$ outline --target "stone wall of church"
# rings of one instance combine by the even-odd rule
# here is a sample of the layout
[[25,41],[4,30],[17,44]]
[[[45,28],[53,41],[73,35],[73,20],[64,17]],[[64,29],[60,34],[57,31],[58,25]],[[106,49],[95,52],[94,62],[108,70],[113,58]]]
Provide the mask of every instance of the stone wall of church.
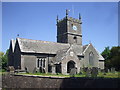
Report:
[[[73,51],[71,50],[70,50],[62,61],[61,66],[61,68],[62,72],[61,70],[62,74],[67,74],[67,67],[68,69],[67,65],[68,67],[68,62],[71,61],[73,61],[75,64],[76,69],[77,67],[77,73],[81,72],[80,71],[80,66],[81,68],[80,61]],[[71,53],[72,52],[74,53]]]
[[99,68],[104,69],[104,61],[99,61]]
[[[45,66],[44,69],[47,74],[48,70],[48,63],[49,65],[51,61],[52,63],[54,59],[53,60],[54,56],[54,55],[40,54],[25,54],[21,55],[21,66],[22,68],[20,69],[25,70],[25,66],[26,67],[28,72],[33,73],[38,70],[39,72],[38,68],[39,70],[39,67],[37,67],[38,63],[38,58],[39,60],[45,58],[45,63],[44,61]],[[42,63],[43,63],[43,62],[42,61]]]
[[21,69],[25,70],[25,66],[27,69],[27,71],[33,73],[33,72],[36,67],[36,58],[38,58],[34,55],[22,55],[21,58],[21,64],[22,68]]
[[[84,67],[98,67],[99,66],[98,62],[99,62],[97,53],[96,52],[94,48],[90,45],[86,51],[84,57]],[[91,51],[93,54],[93,60],[91,62],[92,62],[92,66],[90,63],[90,56]]]

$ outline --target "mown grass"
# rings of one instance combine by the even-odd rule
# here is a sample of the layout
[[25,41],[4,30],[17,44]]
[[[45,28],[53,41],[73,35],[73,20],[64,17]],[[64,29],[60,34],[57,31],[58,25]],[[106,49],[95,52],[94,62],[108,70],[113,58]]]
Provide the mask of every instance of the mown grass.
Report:
[[[51,76],[64,77],[72,77],[69,75],[64,75],[59,73],[57,74],[46,73],[48,74],[44,73],[18,73],[19,76],[19,74],[22,75],[32,75],[45,76]],[[100,72],[99,73],[96,78],[120,78],[120,72],[110,73],[112,72],[108,73],[104,73]],[[73,76],[76,77],[86,77],[86,75],[85,74],[81,74],[80,76],[80,74],[76,74],[76,75]]]
[[[49,73],[15,73],[18,75],[33,75],[44,76],[48,76],[52,77],[50,76],[63,77],[72,77],[69,75],[64,75],[60,73],[55,74]],[[106,73],[100,72],[99,72],[96,78],[120,78],[120,72],[111,73],[113,72]],[[82,74],[77,74],[73,76],[75,77],[86,77],[86,73],[84,71]],[[1,70],[0,72],[0,76],[1,75],[9,73],[5,71],[6,70]]]
[[57,74],[45,73],[17,73],[17,75],[32,75],[45,76],[51,76],[64,77],[69,77],[69,75],[64,75],[59,73]]
[[112,72],[106,73],[102,73],[100,72],[97,76],[97,77],[110,78],[120,78],[120,72],[110,73]]

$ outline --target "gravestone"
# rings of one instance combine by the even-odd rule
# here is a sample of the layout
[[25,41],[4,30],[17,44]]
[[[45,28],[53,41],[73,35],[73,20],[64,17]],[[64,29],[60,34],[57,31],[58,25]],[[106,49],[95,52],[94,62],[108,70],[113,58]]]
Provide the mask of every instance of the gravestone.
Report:
[[[36,73],[37,71],[36,66],[33,71],[33,73]],[[28,73],[27,68],[26,69],[26,73]]]
[[89,67],[86,72],[86,77],[91,77],[91,69]]
[[93,67],[91,71],[91,76],[93,77],[97,77],[98,73],[98,68],[97,67]]
[[56,74],[56,68],[54,64],[52,67],[52,74]]
[[87,72],[88,68],[89,67],[84,67],[83,70],[85,72]]
[[110,69],[108,69],[108,74],[110,71]]
[[75,74],[77,74],[77,68],[72,68],[70,71],[70,76],[73,77],[74,77]]
[[9,66],[10,74],[14,74],[15,70],[13,66]]
[[99,67],[98,69],[98,73],[101,73],[102,71]]
[[80,72],[79,73],[80,75],[83,74],[83,68],[80,67]]
[[114,73],[115,73],[115,68],[111,68],[111,72]]
[[105,72],[108,73],[108,68],[105,68]]

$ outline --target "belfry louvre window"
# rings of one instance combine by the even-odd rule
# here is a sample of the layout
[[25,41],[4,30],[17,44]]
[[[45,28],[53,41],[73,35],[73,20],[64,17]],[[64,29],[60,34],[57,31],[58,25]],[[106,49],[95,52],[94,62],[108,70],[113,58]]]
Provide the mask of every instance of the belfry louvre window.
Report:
[[45,67],[46,58],[37,58],[36,64],[37,68],[41,67]]

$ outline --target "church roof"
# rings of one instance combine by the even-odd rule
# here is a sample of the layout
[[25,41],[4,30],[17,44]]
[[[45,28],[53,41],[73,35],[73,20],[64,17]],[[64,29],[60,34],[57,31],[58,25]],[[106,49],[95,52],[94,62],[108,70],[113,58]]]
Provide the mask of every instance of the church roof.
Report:
[[21,38],[17,38],[20,48],[21,52],[32,53],[43,53],[52,54],[56,54],[57,51],[63,49],[70,47],[70,44],[59,43],[46,41],[36,40],[27,39]]
[[[105,60],[101,54],[97,51],[95,47],[94,48],[97,53],[99,61],[100,60]],[[92,43],[88,44],[83,46],[83,55],[91,44],[92,46]]]
[[14,52],[14,51],[16,40],[13,40],[12,38],[11,42],[12,48],[12,52]]
[[85,45],[83,47],[83,53],[87,47],[89,44]]
[[68,51],[70,47],[68,48],[57,51],[55,58],[55,62],[53,62],[57,64],[58,62],[58,64],[62,61],[60,60],[64,60],[62,59],[66,56],[67,52]]
[[71,45],[69,46],[71,47],[61,50],[57,51],[55,58],[55,63],[57,64],[61,62],[62,59],[63,61],[63,59],[67,54],[69,50],[73,50],[76,55],[82,55],[82,46],[80,45],[73,44]]

